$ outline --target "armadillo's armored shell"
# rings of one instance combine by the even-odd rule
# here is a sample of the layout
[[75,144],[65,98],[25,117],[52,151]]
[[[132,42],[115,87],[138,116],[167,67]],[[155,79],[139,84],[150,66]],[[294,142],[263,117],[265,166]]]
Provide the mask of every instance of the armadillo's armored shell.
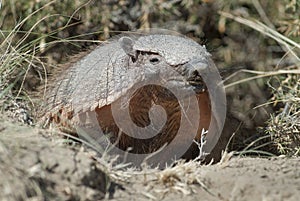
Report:
[[134,68],[128,68],[128,57],[123,50],[122,50],[117,40],[110,43],[100,46],[80,60],[74,65],[68,69],[64,78],[63,79],[53,92],[50,98],[50,104],[54,106],[54,108],[68,108],[76,113],[82,111],[92,110],[96,107],[101,107],[110,104],[118,98],[126,93],[128,89],[130,89],[134,83],[138,81],[142,78],[143,74],[140,69]]
[[[134,84],[143,80],[145,76],[145,72],[143,68],[131,68],[129,65],[130,56],[122,48],[118,40],[116,40],[100,46],[80,60],[67,70],[66,75],[53,92],[48,102],[53,108],[68,108],[76,113],[80,111],[94,110],[97,107],[101,107],[110,104],[128,92]],[[148,35],[137,38],[132,36],[133,44],[133,51],[151,52],[156,53],[162,56],[170,66],[174,66],[186,63],[193,59],[202,58],[206,58],[210,56],[206,49],[190,39],[182,37],[170,35]]]
[[133,49],[146,52],[150,52],[157,53],[164,57],[168,64],[173,66],[186,63],[193,59],[202,58],[206,58],[210,56],[205,47],[200,45],[194,41],[190,39],[182,37],[171,35],[150,35],[144,36],[139,38],[135,43]]

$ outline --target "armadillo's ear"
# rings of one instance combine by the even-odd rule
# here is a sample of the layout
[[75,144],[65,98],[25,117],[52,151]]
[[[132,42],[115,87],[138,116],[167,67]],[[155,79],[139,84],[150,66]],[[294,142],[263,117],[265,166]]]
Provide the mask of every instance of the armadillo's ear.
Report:
[[121,47],[127,55],[129,55],[133,60],[134,62],[136,59],[136,52],[133,48],[134,44],[134,41],[129,37],[121,37],[119,40],[120,45]]

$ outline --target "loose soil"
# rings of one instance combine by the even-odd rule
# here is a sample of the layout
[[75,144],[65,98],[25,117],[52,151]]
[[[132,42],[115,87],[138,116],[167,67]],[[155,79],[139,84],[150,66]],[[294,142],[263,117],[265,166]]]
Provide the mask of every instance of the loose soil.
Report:
[[152,169],[136,170],[114,170],[100,163],[92,152],[78,146],[66,145],[65,140],[52,132],[34,127],[25,126],[4,117],[0,117],[0,200],[102,200],[178,200],[182,199],[189,200],[235,200],[239,201],[246,200],[298,200],[300,195],[300,158],[293,158],[279,157],[269,158],[231,157],[229,153],[224,157],[222,162],[214,165],[201,165],[195,162],[181,163],[174,167],[163,170]]

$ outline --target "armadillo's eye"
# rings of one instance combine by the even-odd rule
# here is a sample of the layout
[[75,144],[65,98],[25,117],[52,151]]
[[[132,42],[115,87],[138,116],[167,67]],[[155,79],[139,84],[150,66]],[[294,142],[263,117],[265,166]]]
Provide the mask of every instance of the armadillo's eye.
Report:
[[156,65],[154,64],[158,64],[160,60],[158,59],[160,58],[154,57],[150,59],[150,63]]
[[132,56],[130,57],[133,63],[137,62],[136,61],[136,57]]

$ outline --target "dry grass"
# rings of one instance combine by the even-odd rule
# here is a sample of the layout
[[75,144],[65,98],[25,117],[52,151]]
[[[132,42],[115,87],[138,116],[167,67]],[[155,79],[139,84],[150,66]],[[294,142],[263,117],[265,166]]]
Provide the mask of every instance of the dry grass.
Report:
[[274,105],[281,105],[281,109],[277,115],[272,115],[269,122],[269,126],[266,131],[271,135],[277,149],[280,154],[290,155],[300,155],[300,76],[297,75],[290,74],[281,78],[277,78],[275,83],[269,86],[274,90],[274,95],[272,99]]
[[[277,41],[286,51],[286,53],[278,63],[277,68],[282,60],[286,57],[289,57],[294,64],[275,71],[265,71],[267,72],[259,71],[241,70],[233,74],[226,79],[225,82],[229,80],[237,74],[242,72],[244,73],[255,74],[245,79],[239,80],[226,85],[224,86],[227,88],[246,82],[262,78],[269,77],[268,84],[272,90],[273,96],[269,102],[259,106],[260,107],[264,105],[272,105],[280,108],[276,114],[271,114],[267,129],[266,130],[267,136],[259,138],[258,141],[269,137],[271,141],[266,144],[274,143],[276,148],[269,151],[281,154],[290,155],[300,155],[300,103],[300,81],[299,77],[300,71],[300,58],[297,56],[300,51],[300,45],[296,42],[274,30],[272,25],[268,26],[257,20],[243,18],[245,17],[235,16],[229,13],[224,12],[220,12],[221,15],[225,17],[247,26]],[[255,141],[251,142],[241,153],[247,153],[248,148],[257,142]],[[264,146],[264,144],[256,147],[249,151],[255,153],[257,148]],[[258,151],[262,153],[268,154],[269,152]]]
[[[28,95],[28,90],[30,86],[35,84],[41,80],[45,82],[46,77],[46,69],[43,62],[40,57],[37,56],[40,52],[39,44],[43,38],[38,38],[29,42],[28,41],[29,37],[33,34],[33,29],[38,26],[45,19],[42,19],[35,23],[30,30],[25,33],[22,30],[23,25],[33,17],[37,13],[49,6],[53,1],[33,12],[14,26],[12,30],[1,30],[0,35],[1,39],[0,48],[1,57],[0,62],[0,100],[2,104],[2,110],[20,110],[18,109],[28,110],[33,107],[33,103]],[[19,37],[19,33],[23,33],[21,37]],[[25,123],[26,119],[24,119]]]

